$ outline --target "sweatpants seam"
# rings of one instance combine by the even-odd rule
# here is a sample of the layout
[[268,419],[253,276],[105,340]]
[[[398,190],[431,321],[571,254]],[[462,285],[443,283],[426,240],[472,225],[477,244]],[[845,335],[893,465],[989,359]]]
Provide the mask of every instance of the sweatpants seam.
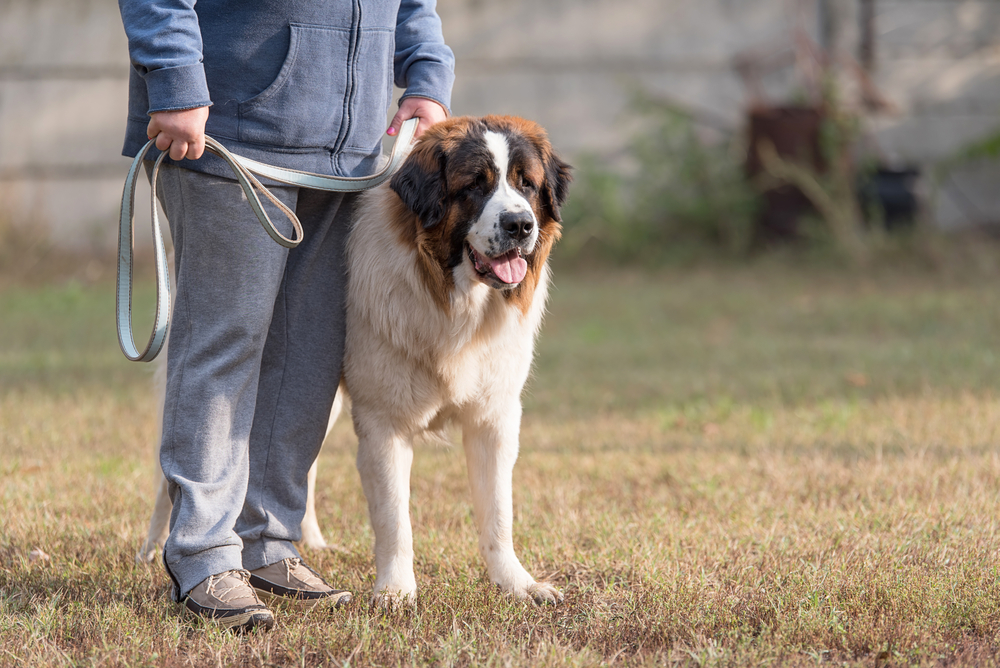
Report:
[[[179,387],[183,385],[184,371],[186,367],[186,361],[190,353],[190,342],[192,335],[192,331],[189,305],[185,298],[184,305],[186,320],[183,343],[181,347],[181,359],[177,361],[179,377],[173,387]],[[171,405],[170,424],[170,430],[171,434],[175,430],[178,409],[176,400]],[[185,202],[185,198],[182,196],[177,198],[180,208],[178,220],[183,220],[186,209]],[[183,190],[183,180],[178,172],[170,169],[171,176],[177,181],[177,191]],[[176,294],[179,298],[181,291],[179,290],[180,284],[180,267],[175,267]],[[164,423],[161,435],[161,449],[164,435],[169,431]],[[170,455],[174,453],[176,449],[172,440],[169,446]],[[175,469],[173,456],[170,460],[171,475]],[[167,471],[162,472],[169,482],[170,479]],[[174,308],[178,305],[175,297]],[[167,379],[169,382],[169,369],[168,367]],[[170,355],[168,347],[168,357]]]
[[[286,257],[282,279],[279,288],[281,295],[283,325],[282,340],[282,351],[281,378],[274,404],[275,408],[272,412],[266,448],[266,454],[261,472],[261,481],[266,480],[273,444],[273,439],[275,427],[277,421],[280,398],[285,385],[285,381],[288,363],[288,319],[286,294],[289,265],[289,261]],[[266,552],[265,532],[268,521],[269,513],[263,506],[263,499],[264,485],[260,483],[257,487],[257,504],[265,518],[265,529],[261,533],[258,539],[261,556]]]
[[[183,386],[184,370],[186,366],[186,361],[190,353],[190,343],[193,333],[190,315],[190,306],[187,299],[183,300],[186,318],[183,343],[181,347],[181,359],[175,362],[178,366],[178,377],[173,387],[178,388]],[[161,435],[161,450],[167,432],[171,433],[175,432],[178,410],[178,401],[172,401],[169,424],[169,431],[165,420]],[[176,469],[174,456],[176,449],[173,438],[169,442],[169,453],[170,473],[163,469],[163,474],[169,485],[170,477]],[[178,193],[186,189],[184,185],[184,180],[181,173],[175,168],[167,172],[175,179]],[[185,218],[186,209],[184,195],[177,198],[179,208],[176,226],[180,224]],[[178,498],[174,505],[178,507],[183,500],[183,489],[174,484]],[[175,268],[177,296],[180,297],[180,266]],[[188,592],[181,590],[180,582],[176,580],[179,600],[183,600]],[[164,564],[169,567],[166,552],[164,558]],[[160,460],[162,469],[163,458],[161,454]],[[175,299],[174,308],[178,307]],[[167,376],[169,382],[169,368]]]

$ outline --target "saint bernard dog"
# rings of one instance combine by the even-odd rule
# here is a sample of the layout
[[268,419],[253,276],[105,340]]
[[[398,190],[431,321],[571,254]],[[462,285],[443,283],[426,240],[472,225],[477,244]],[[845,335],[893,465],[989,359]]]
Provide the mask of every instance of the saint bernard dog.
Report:
[[[536,581],[520,562],[513,547],[512,470],[518,454],[522,389],[530,372],[535,338],[541,324],[550,277],[546,259],[560,234],[560,212],[570,180],[570,167],[556,156],[543,129],[533,122],[511,117],[453,118],[431,127],[418,139],[404,163],[388,183],[362,194],[348,245],[347,335],[344,374],[358,445],[357,464],[375,536],[375,600],[385,606],[415,599],[416,592],[409,504],[409,482],[415,436],[439,433],[450,422],[461,427],[481,553],[490,579],[506,592],[537,603],[562,601],[563,595],[552,584]],[[150,561],[166,537],[170,506],[165,480],[160,489],[147,540],[137,558]],[[303,543],[324,546],[314,507],[315,464],[309,475],[309,502],[303,524]],[[338,396],[330,424],[342,406]]]

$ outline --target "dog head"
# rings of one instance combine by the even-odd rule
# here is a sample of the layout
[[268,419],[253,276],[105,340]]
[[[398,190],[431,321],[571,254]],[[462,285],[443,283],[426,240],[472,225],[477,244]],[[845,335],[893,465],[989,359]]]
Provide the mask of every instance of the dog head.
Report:
[[457,117],[432,126],[422,135],[401,168],[391,179],[390,187],[415,217],[413,229],[407,232],[426,263],[436,264],[445,283],[455,286],[456,272],[467,272],[474,280],[501,291],[511,300],[532,290],[553,243],[560,235],[560,208],[566,199],[571,168],[555,155],[544,130],[533,122],[511,117],[489,116],[481,118]]

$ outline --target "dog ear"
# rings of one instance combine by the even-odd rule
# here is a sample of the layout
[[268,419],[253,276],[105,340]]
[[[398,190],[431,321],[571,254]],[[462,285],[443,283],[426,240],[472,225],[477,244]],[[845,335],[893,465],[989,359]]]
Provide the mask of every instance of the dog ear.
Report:
[[416,146],[390,181],[390,187],[413,213],[417,215],[425,229],[433,227],[443,220],[446,213],[445,153],[437,142],[423,141]]
[[542,190],[543,203],[546,210],[553,220],[561,223],[560,208],[565,202],[568,192],[569,183],[572,179],[571,172],[572,166],[560,159],[554,152],[548,150],[544,161],[545,169],[545,183]]

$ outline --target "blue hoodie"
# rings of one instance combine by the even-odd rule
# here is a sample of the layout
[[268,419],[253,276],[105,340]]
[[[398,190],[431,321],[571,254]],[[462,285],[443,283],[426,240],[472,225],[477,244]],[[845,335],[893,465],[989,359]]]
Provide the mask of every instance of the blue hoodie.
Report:
[[[403,96],[429,97],[448,109],[454,77],[454,54],[444,42],[434,0],[118,0],[128,40],[131,62],[128,120],[123,155],[134,157],[147,140],[148,113],[211,105],[206,132],[240,155],[284,167],[339,176],[363,176],[375,171],[394,83],[405,91]],[[230,177],[229,167],[209,154],[197,161],[179,161],[179,166]]]

